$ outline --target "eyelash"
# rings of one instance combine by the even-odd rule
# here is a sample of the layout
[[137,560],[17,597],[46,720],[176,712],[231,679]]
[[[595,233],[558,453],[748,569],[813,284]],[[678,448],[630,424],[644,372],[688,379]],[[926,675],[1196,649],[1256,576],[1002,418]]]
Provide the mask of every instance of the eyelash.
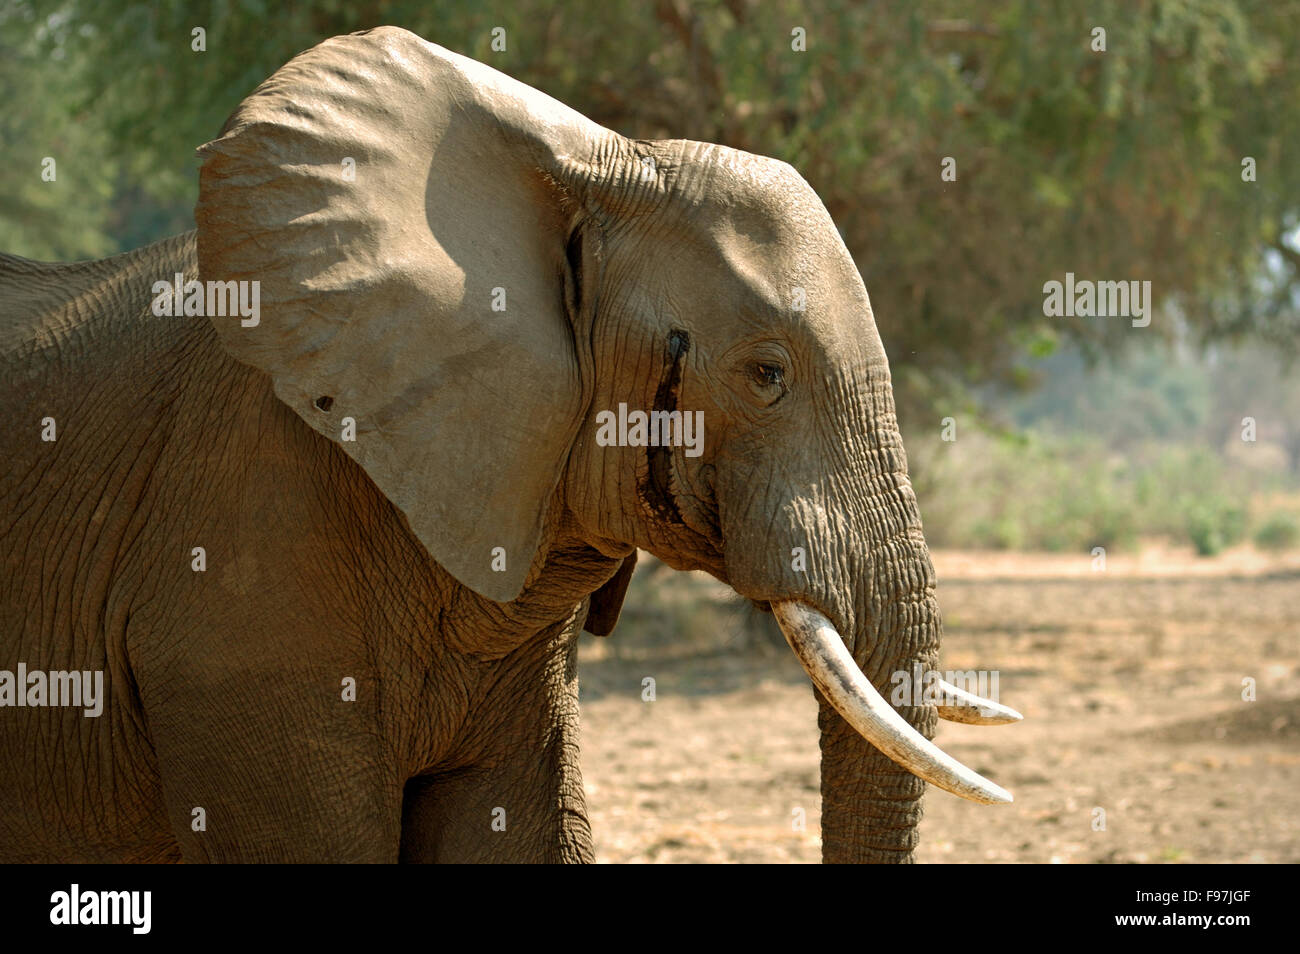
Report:
[[771,389],[779,386],[779,392],[773,399],[769,401],[767,406],[771,407],[780,402],[789,392],[789,388],[785,380],[785,370],[783,366],[775,362],[760,361],[753,366],[754,379],[761,389]]
[[759,363],[755,365],[755,376],[759,383],[768,387],[780,385],[785,390],[784,370],[779,364]]

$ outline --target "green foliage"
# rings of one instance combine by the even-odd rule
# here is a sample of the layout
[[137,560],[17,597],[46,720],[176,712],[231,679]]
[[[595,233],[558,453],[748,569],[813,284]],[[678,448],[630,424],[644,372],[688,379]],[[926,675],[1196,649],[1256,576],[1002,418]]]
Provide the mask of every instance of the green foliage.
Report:
[[1238,542],[1244,534],[1246,514],[1243,506],[1217,498],[1195,500],[1187,508],[1187,534],[1199,556],[1213,556],[1219,553],[1226,547]]
[[[905,432],[914,480],[930,540],[934,545],[1084,551],[1094,546],[1127,547],[1148,536],[1191,545],[1210,556],[1244,539],[1252,516],[1283,509],[1257,526],[1256,543],[1262,548],[1286,548],[1291,510],[1275,502],[1300,489],[1300,384],[1293,368],[1265,348],[1213,348],[1208,355],[1181,348],[1167,349],[1153,341],[1132,349],[1128,355],[1098,367],[1090,366],[1072,346],[1027,366],[1038,387],[1031,393],[997,400],[1006,430],[987,429],[989,417],[967,411],[958,427],[956,443],[943,443],[939,427]],[[1252,419],[1251,440],[1244,440],[1243,417]]]
[[[1183,349],[1171,349],[1153,338],[1135,344],[1127,354],[1097,367],[1090,364],[1073,348],[1049,355],[1043,360],[1025,364],[1027,380],[1035,389],[1018,400],[1000,402],[1006,416],[1020,427],[1039,423],[1060,431],[1105,434],[1109,445],[1120,451],[1152,440],[1187,442],[1198,440],[1205,432],[1210,416],[1211,401],[1221,374]],[[1257,376],[1263,360],[1252,363]]]
[[[1201,555],[1212,555],[1246,538],[1252,501],[1277,488],[1280,474],[1247,470],[1204,447],[1157,443],[1144,445],[1118,456],[1096,437],[1058,437],[1030,430],[1013,438],[976,432],[959,438],[955,443],[917,446],[912,456],[927,538],[932,546],[1086,552],[1095,546],[1117,549],[1131,548],[1144,536],[1192,544]],[[1275,516],[1258,531],[1281,546],[1287,546],[1284,517]]]
[[[0,90],[5,104],[0,109],[0,142],[3,146],[3,162],[0,166],[0,249],[42,259],[101,257],[119,248],[108,232],[112,194],[117,180],[118,164],[108,158],[112,144],[102,125],[86,121],[71,104],[80,94],[79,85],[64,60],[51,59],[42,42],[48,31],[32,16],[23,16],[22,7],[0,9]],[[54,181],[41,178],[46,157],[54,159]]]
[[1262,550],[1281,550],[1292,549],[1300,546],[1300,518],[1291,512],[1279,511],[1268,516],[1260,525],[1254,535],[1254,544]]

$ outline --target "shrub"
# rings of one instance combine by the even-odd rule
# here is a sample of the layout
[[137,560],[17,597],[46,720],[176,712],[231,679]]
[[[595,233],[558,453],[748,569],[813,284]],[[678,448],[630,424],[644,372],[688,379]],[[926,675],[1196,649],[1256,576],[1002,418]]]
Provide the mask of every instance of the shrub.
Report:
[[1277,551],[1294,548],[1300,544],[1300,520],[1292,513],[1281,511],[1272,514],[1259,526],[1254,535],[1254,542],[1260,549]]
[[1242,539],[1244,535],[1246,519],[1244,509],[1214,498],[1192,502],[1187,510],[1187,535],[1200,556],[1212,556]]

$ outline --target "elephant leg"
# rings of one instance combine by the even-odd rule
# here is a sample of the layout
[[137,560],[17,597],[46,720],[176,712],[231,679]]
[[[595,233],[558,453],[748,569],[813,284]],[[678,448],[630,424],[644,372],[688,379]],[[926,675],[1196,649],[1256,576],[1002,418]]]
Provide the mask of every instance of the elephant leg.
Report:
[[185,863],[391,863],[397,861],[401,790],[385,794],[359,767],[370,761],[361,753],[338,751],[327,758],[332,770],[308,772],[284,767],[299,754],[258,757],[253,764],[238,765],[222,758],[217,766],[165,767],[168,816]]
[[595,861],[578,759],[577,626],[570,626],[538,648],[525,647],[498,663],[506,675],[493,681],[493,690],[481,703],[490,716],[474,717],[476,757],[469,764],[436,770],[407,782],[403,809],[401,857],[404,862],[578,863]]
[[324,680],[249,676],[235,688],[195,684],[148,709],[169,822],[185,862],[396,862],[400,835],[401,779],[385,758],[383,746],[362,706],[336,703]]

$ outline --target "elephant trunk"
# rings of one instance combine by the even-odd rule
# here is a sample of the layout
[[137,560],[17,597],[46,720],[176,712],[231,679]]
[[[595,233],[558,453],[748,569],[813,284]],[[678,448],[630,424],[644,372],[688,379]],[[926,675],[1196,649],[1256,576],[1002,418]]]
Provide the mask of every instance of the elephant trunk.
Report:
[[[829,863],[911,863],[917,842],[925,783],[922,777],[855,727],[856,716],[846,717],[831,695],[817,685],[822,766],[821,774],[823,862]],[[888,699],[894,672],[930,671],[937,662],[942,625],[934,590],[934,572],[925,543],[905,532],[880,546],[858,570],[846,601],[854,610],[841,616],[851,628],[842,634],[852,640],[846,650],[861,680]],[[916,737],[929,744],[936,728],[937,712],[913,696],[912,705],[884,706]]]
[[954,794],[985,804],[1011,802],[1011,796],[1005,790],[974,772],[941,750],[898,714],[862,673],[835,627],[824,615],[803,603],[789,601],[774,604],[773,610],[784,635],[811,678],[821,697],[867,741],[908,771]]
[[[821,826],[823,863],[833,864],[880,864],[911,863],[919,838],[918,831],[925,783],[861,737],[824,698],[819,697],[822,762],[822,807]],[[933,715],[919,712],[915,728],[928,736],[933,730]]]
[[1012,801],[1010,793],[958,762],[931,742],[938,717],[993,723],[1019,718],[1019,714],[976,697],[943,691],[936,706],[915,687],[911,697],[890,701],[895,673],[931,673],[937,661],[942,625],[935,594],[935,575],[909,482],[901,475],[893,490],[860,507],[876,515],[874,541],[838,562],[842,572],[828,575],[833,587],[808,594],[809,599],[772,600],[772,609],[790,645],[811,677],[819,698],[822,759],[822,858],[829,863],[910,863],[916,843],[925,781],[982,804]]
[[[925,781],[980,803],[1009,803],[1012,795],[943,752],[931,742],[938,717],[988,725],[1016,720],[1020,715],[956,687],[931,684],[943,628],[936,598],[936,580],[887,387],[880,384],[869,392],[874,400],[838,417],[833,432],[860,435],[851,446],[839,447],[830,439],[810,445],[833,448],[829,454],[806,452],[794,467],[787,461],[769,478],[722,483],[719,497],[724,539],[744,541],[754,514],[777,514],[765,523],[765,545],[737,545],[726,560],[729,582],[747,598],[769,604],[793,650],[812,679],[820,703],[823,860],[830,862],[908,862],[915,847]],[[899,672],[926,679],[905,698],[892,698]],[[858,395],[862,388],[844,387],[840,391]]]

